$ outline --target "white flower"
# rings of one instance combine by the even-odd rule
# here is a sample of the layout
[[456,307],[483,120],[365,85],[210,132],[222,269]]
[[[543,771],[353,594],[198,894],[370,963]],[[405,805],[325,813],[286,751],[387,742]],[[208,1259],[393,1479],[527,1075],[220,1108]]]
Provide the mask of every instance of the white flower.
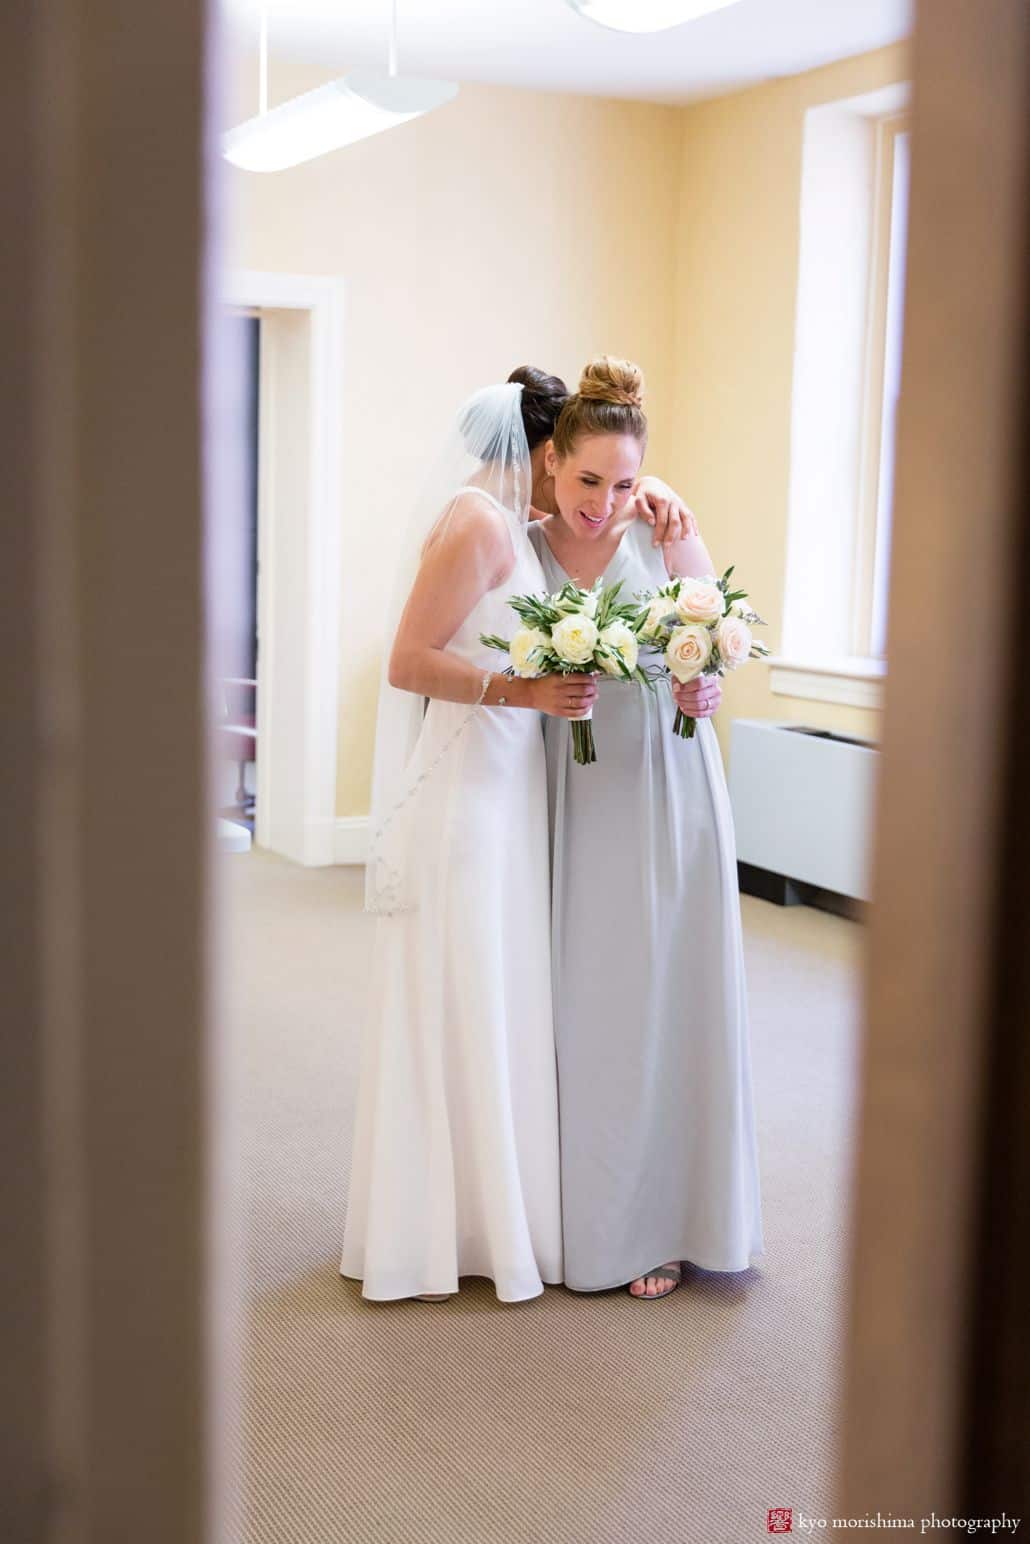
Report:
[[[637,665],[639,650],[638,640],[632,629],[624,621],[618,620],[608,625],[600,634],[600,642],[620,656],[628,670],[633,671]],[[601,656],[602,667],[609,675],[622,677],[622,673],[616,661]]]
[[648,608],[647,617],[642,630],[642,636],[646,639],[654,639],[662,630],[667,618],[674,615],[676,610],[675,600],[666,595],[659,595],[652,600]]
[[665,651],[665,660],[673,676],[682,683],[687,683],[702,674],[711,657],[712,639],[709,630],[701,624],[689,624],[674,630]]
[[730,669],[734,669],[749,658],[752,642],[751,630],[744,621],[735,616],[722,618],[715,630],[715,638],[722,661]]
[[591,660],[598,640],[598,631],[593,619],[580,613],[574,613],[564,617],[552,627],[551,638],[553,648],[564,662],[574,664],[585,664]]
[[537,677],[542,673],[539,667],[539,656],[534,659],[536,652],[547,648],[549,640],[544,632],[535,628],[523,627],[516,632],[509,646],[509,654],[516,676],[528,679]]
[[723,616],[725,608],[724,596],[713,577],[687,578],[682,581],[675,611],[683,623],[711,623]]
[[598,605],[598,593],[593,590],[585,593],[581,609],[582,614],[595,619]]

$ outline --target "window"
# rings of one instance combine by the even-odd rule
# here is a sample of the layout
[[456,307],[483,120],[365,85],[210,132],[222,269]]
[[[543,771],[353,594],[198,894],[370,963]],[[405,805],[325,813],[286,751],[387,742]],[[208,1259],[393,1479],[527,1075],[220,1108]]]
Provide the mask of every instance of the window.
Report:
[[900,383],[909,163],[907,87],[903,86],[810,110],[805,121],[801,199],[801,230],[792,413],[791,482],[782,655],[773,657],[772,690],[865,706],[877,706],[886,665],[886,609],[894,477],[895,422]]
[[886,655],[887,594],[894,482],[896,414],[900,391],[910,153],[910,135],[906,117],[881,120],[878,125],[879,215],[870,304],[870,353],[869,392],[866,409],[867,455],[871,471],[864,487],[860,526],[863,548],[855,555],[859,589],[855,597],[856,652],[884,659]]

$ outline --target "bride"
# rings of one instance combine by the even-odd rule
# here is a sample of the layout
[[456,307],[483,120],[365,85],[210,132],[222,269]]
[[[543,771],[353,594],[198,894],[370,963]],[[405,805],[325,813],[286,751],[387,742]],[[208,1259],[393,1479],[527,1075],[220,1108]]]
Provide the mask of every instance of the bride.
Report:
[[488,1277],[501,1301],[528,1300],[562,1279],[557,1097],[551,990],[546,765],[539,713],[574,719],[592,708],[597,684],[586,676],[511,680],[493,671],[479,634],[509,634],[517,623],[507,597],[546,588],[540,562],[527,536],[533,472],[523,415],[523,384],[487,386],[459,410],[454,455],[404,541],[393,641],[379,697],[366,905],[378,914],[361,1062],[341,1274],[361,1280],[363,1297],[380,1300],[451,1295],[465,1274]]

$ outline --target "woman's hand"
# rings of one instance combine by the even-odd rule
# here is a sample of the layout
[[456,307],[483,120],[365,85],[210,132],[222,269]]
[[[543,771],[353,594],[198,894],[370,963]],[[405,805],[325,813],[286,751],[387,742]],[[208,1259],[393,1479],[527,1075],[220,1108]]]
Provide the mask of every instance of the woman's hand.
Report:
[[638,479],[632,491],[629,502],[637,518],[643,519],[654,528],[653,545],[658,546],[678,542],[689,536],[700,536],[696,518],[671,487],[660,479],[649,475]]
[[551,716],[578,719],[584,717],[596,700],[598,688],[596,676],[583,674],[550,674],[529,681],[531,706]]
[[687,683],[681,683],[672,679],[672,693],[677,705],[686,716],[697,719],[711,717],[722,703],[722,689],[720,679],[715,676],[701,676]]

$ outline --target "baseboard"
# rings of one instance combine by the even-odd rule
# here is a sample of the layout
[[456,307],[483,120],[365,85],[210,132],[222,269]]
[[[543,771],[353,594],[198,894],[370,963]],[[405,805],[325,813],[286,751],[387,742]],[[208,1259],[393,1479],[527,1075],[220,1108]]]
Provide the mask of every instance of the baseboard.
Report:
[[368,839],[368,816],[350,816],[348,817],[337,817],[334,828],[333,849],[333,863],[340,865],[355,865],[364,864],[366,856]]
[[737,860],[738,880],[741,894],[754,896],[780,906],[805,905],[818,909],[832,912],[853,921],[868,922],[869,903],[861,899],[847,896]]

